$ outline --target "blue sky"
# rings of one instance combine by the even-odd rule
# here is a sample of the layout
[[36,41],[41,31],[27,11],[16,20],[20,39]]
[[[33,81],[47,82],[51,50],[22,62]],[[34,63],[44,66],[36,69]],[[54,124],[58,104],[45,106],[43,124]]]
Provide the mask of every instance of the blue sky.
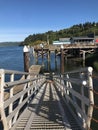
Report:
[[90,22],[98,22],[98,0],[0,0],[0,42],[9,41],[23,41],[28,35],[33,34],[46,32],[51,30],[55,31],[73,26],[75,24],[84,23],[89,21]]

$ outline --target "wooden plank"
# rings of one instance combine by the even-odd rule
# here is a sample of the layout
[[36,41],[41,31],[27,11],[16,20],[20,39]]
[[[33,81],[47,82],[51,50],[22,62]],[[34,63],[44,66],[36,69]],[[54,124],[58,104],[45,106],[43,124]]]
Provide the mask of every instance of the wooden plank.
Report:
[[[60,98],[59,98],[55,89],[54,88],[53,84],[51,84],[53,91],[53,93],[55,100],[59,101],[57,102],[58,104],[58,106],[61,112],[63,122],[65,126],[66,130],[71,130],[71,127],[66,115],[65,111],[64,113],[64,107],[63,109],[62,105],[60,101]],[[65,107],[65,109],[66,109],[66,108]]]
[[36,75],[37,73],[38,75],[41,69],[41,65],[33,65],[29,68],[29,72],[32,74],[35,74],[31,76],[33,76]]
[[[42,94],[45,88],[46,84],[44,84],[44,88],[42,87],[38,94],[36,96],[34,100],[33,99],[33,103],[30,104],[35,104],[36,102],[35,111],[37,109],[39,104],[38,103],[40,102]],[[32,126],[32,121],[34,117],[35,113],[32,111],[31,115],[26,125],[24,130],[30,130],[31,124]]]
[[[32,121],[32,119],[31,118],[33,117],[33,114],[34,114],[29,108],[29,106],[24,110],[24,112],[23,112],[15,124],[14,124],[14,126],[12,127],[11,130],[15,130],[16,128],[18,129],[18,128],[20,128],[20,127],[18,127],[18,125],[19,123],[24,123],[26,119],[26,123],[24,127],[21,127],[21,129],[23,128],[23,129],[25,129],[25,127],[29,127],[31,125],[27,123],[30,123],[30,121]],[[31,101],[34,102],[35,105],[35,103],[38,104],[40,97],[42,93],[44,91],[45,84],[44,83],[40,90],[39,90],[39,93],[34,97],[34,99]],[[26,129],[26,130],[29,130],[29,129]],[[31,120],[29,121],[29,120]],[[31,118],[30,118],[31,117]],[[30,118],[30,119],[29,118]]]

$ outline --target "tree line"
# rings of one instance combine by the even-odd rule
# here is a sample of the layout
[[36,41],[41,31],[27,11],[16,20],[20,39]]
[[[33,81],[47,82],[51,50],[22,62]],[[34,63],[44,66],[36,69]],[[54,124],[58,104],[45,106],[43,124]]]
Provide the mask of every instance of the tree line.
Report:
[[75,25],[72,26],[72,27],[64,29],[57,31],[53,31],[51,30],[47,32],[43,33],[34,34],[30,35],[27,37],[25,39],[22,43],[22,45],[33,45],[31,46],[43,43],[47,43],[47,41],[48,39],[50,44],[52,44],[53,41],[58,40],[60,39],[58,38],[62,38],[71,37],[69,38],[74,37],[85,36],[94,37],[94,35],[98,35],[98,22],[87,22],[83,24],[80,24],[82,23]]

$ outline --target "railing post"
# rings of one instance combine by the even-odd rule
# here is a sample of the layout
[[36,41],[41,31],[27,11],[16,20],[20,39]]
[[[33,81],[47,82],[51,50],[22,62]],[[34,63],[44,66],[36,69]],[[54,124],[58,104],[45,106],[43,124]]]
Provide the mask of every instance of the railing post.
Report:
[[4,130],[8,130],[8,126],[5,114],[4,105],[4,86],[5,74],[3,69],[1,69],[0,72],[0,79],[1,77],[0,86],[0,107],[1,115],[1,119],[3,124]]
[[[81,100],[81,111],[82,109],[83,113],[87,113],[85,111],[85,104],[83,100]],[[84,97],[84,89],[85,85],[83,84],[82,83],[81,90],[81,96]],[[82,71],[80,74],[80,78],[83,82],[84,78],[84,73]],[[83,119],[83,128],[85,128],[86,124],[85,118],[83,117],[82,121]]]
[[[28,92],[28,96],[31,94],[30,89]],[[30,87],[30,83],[31,84],[29,81],[27,86]],[[30,75],[29,74],[28,79],[30,79]]]
[[83,49],[83,67],[85,67],[85,53],[86,53]]
[[[9,106],[9,115],[13,110],[13,105],[12,102]],[[13,96],[13,86],[10,90],[10,98],[14,97]],[[14,80],[14,74],[12,74],[11,77],[11,82],[15,81]],[[9,128],[11,128],[12,124],[12,118],[9,122]]]
[[[66,94],[69,95],[69,89],[68,91],[69,85],[69,81],[66,80]],[[66,78],[69,79],[69,75],[67,74],[66,73]]]
[[62,96],[64,95],[64,86],[63,87],[62,85],[64,85],[64,79],[63,80],[64,76],[65,75],[61,75],[61,92]]
[[94,99],[93,90],[93,86],[92,73],[93,70],[92,67],[88,67],[88,83],[89,91],[89,95],[90,105],[88,109],[88,113],[87,126],[87,130],[91,129],[90,128],[91,122],[93,111]]

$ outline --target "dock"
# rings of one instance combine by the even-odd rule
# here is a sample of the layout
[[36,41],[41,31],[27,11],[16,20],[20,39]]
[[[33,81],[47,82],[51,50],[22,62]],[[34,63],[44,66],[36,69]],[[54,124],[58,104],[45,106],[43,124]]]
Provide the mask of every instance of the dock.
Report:
[[64,55],[68,57],[68,56],[79,57],[83,54],[82,52],[84,51],[88,53],[89,51],[90,53],[98,51],[98,45],[93,44],[95,45],[91,45],[83,44],[84,45],[80,44],[68,44],[66,45],[54,45],[44,46],[42,49],[40,46],[36,47],[34,47],[34,50],[36,57],[40,56],[47,55],[48,59],[50,57],[50,53],[54,52],[56,55],[60,54],[62,49],[63,49],[63,51]]

